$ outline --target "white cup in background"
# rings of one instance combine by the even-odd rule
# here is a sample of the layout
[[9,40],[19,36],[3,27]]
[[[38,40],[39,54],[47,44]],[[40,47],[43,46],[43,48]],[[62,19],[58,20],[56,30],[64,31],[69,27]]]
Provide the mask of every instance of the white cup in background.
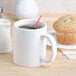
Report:
[[9,20],[7,19],[0,19],[0,53],[6,53],[10,51],[11,47],[11,40],[10,37],[11,39],[10,34],[10,24],[11,24]]
[[[55,57],[56,59],[57,51],[56,44],[55,40],[52,35],[48,34],[47,33],[47,26],[45,22],[41,21],[39,22],[40,28],[36,29],[30,29],[24,28],[26,29],[18,28],[24,25],[27,26],[29,24],[35,25],[33,24],[35,24],[37,20],[29,19],[25,20],[23,20],[17,21],[14,25],[14,45],[13,50],[14,50],[13,54],[13,58],[14,62],[15,63],[22,66],[34,67],[42,65],[40,64],[42,63],[46,63],[52,61],[54,61]],[[49,59],[48,57],[47,59],[46,52],[46,39],[44,38],[47,38],[52,46],[52,54]]]

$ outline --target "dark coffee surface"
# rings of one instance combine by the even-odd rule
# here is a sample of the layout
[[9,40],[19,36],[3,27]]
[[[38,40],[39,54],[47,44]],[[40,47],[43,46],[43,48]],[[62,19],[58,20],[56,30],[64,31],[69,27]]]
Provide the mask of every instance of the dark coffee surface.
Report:
[[18,28],[25,29],[38,29],[42,27],[38,26],[35,28],[34,25],[23,25]]

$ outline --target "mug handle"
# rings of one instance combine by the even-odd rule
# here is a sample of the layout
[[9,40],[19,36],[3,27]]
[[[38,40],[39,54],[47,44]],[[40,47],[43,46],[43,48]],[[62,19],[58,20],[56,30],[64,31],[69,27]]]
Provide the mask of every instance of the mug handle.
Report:
[[41,61],[44,63],[46,63],[54,61],[56,57],[57,53],[57,48],[55,38],[50,34],[46,34],[48,35],[42,35],[41,37],[42,39],[47,38],[47,39],[50,43],[52,47],[52,56],[51,54],[50,58],[45,57],[41,57]]

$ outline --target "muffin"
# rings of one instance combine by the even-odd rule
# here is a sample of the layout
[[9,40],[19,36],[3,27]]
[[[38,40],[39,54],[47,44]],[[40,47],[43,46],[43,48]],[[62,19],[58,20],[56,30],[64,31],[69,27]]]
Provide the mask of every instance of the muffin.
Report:
[[71,15],[67,15],[60,17],[53,25],[54,30],[55,28],[56,33],[57,41],[62,44],[69,45],[76,44],[76,17]]

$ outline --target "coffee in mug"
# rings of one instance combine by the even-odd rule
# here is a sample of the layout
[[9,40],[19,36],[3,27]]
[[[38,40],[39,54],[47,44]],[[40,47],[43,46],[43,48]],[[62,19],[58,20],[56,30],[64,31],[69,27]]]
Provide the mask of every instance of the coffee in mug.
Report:
[[35,25],[28,24],[26,25],[22,25],[18,28],[24,29],[40,29],[42,27],[39,25],[38,24],[36,28],[34,27]]

